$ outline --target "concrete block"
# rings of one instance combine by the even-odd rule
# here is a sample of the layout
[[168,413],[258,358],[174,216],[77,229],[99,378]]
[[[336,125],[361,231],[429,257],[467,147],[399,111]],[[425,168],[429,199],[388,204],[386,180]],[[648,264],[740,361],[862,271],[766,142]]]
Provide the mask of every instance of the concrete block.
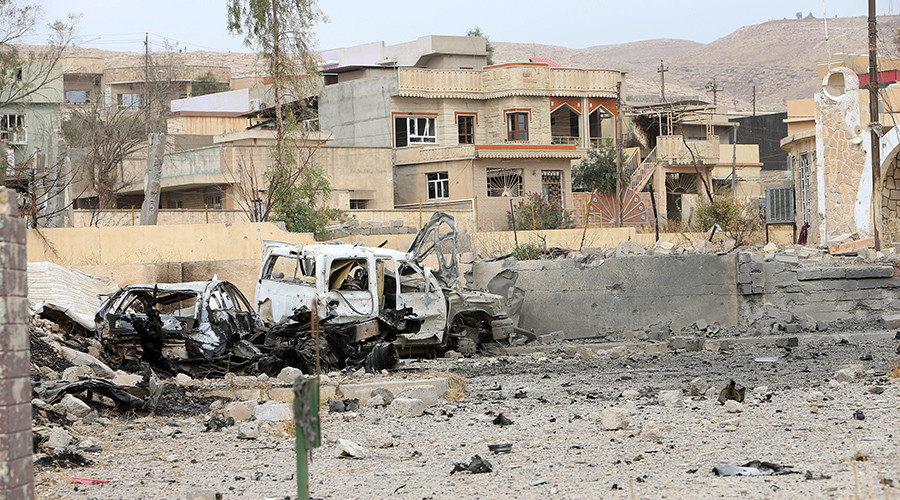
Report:
[[90,406],[71,394],[65,394],[60,403],[65,410],[65,413],[70,413],[80,418],[85,416],[92,411],[91,410]]
[[[775,346],[783,348],[786,347],[796,347],[799,345],[799,341],[798,337],[781,337],[775,339]],[[789,326],[796,326],[794,325],[786,325]]]
[[371,383],[342,385],[338,388],[343,399],[355,399],[359,400],[360,404],[364,404],[371,396],[373,390],[381,388],[386,389],[393,394],[398,394],[404,389],[408,387],[422,386],[427,385],[435,388],[439,397],[445,397],[448,393],[448,379],[441,377],[427,379],[413,380],[383,381]]
[[601,415],[601,425],[604,430],[616,430],[628,428],[630,417],[630,413],[627,409],[621,408],[606,408]]
[[438,392],[436,387],[431,385],[421,385],[415,386],[406,387],[397,394],[397,398],[417,399],[422,400],[425,405],[430,407],[438,403],[439,397]]
[[400,417],[416,417],[422,415],[427,405],[422,400],[406,398],[395,398],[391,403],[388,408],[391,414]]
[[233,418],[235,422],[245,422],[251,420],[255,414],[255,410],[258,405],[256,401],[244,401],[242,402],[232,402],[227,404],[224,409],[224,416]]
[[302,376],[302,372],[300,369],[293,367],[284,367],[280,372],[277,377],[277,381],[282,384],[289,385],[293,385],[295,378]]
[[890,329],[900,328],[900,314],[895,313],[893,314],[884,314],[881,318],[885,328]]
[[258,421],[293,421],[293,411],[291,406],[287,403],[275,402],[269,402],[257,406],[254,411],[254,415]]
[[799,264],[799,258],[797,255],[779,254],[775,254],[775,261],[790,264]]
[[401,219],[392,219],[390,222],[391,227],[399,228],[404,226],[404,221]]

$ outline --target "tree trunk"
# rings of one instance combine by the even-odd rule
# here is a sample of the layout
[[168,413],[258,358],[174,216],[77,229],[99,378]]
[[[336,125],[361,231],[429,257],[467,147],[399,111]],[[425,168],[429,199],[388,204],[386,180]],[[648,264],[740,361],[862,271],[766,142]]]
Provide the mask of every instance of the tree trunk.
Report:
[[166,142],[166,135],[162,133],[151,133],[149,136],[149,144],[147,158],[147,167],[144,182],[145,186],[144,193],[144,198],[141,209],[141,225],[156,225],[158,216],[162,166],[163,162]]

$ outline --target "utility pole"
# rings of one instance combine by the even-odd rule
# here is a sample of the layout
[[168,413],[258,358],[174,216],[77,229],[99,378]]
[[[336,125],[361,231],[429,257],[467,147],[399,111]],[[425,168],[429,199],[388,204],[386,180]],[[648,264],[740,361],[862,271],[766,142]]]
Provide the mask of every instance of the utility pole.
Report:
[[151,114],[150,110],[149,87],[150,83],[149,72],[149,34],[145,32],[145,63],[144,86],[144,104],[145,108],[147,129],[150,130],[150,120]]
[[660,82],[661,88],[661,101],[666,103],[665,90],[665,80],[664,76],[665,72],[669,71],[668,66],[664,66],[663,60],[660,60],[660,65],[657,71],[660,75],[661,83]]
[[718,92],[722,91],[724,89],[716,83],[715,77],[709,82],[707,84],[705,88],[708,92],[712,92],[713,96],[713,103],[715,107],[717,104],[717,96]]
[[621,89],[622,81],[616,83],[617,105],[616,128],[617,173],[616,184],[616,195],[615,206],[617,227],[622,227],[622,200],[624,184],[623,179],[623,171],[622,134],[622,119],[623,109],[621,95]]
[[881,249],[879,230],[879,226],[881,222],[881,179],[880,156],[880,138],[879,133],[881,125],[879,120],[878,105],[877,37],[876,24],[876,11],[875,0],[868,0],[868,35],[869,57],[869,99],[870,121],[869,125],[870,131],[871,153],[873,187],[872,198],[873,235],[876,252]]
[[752,97],[751,101],[752,105],[752,116],[756,116],[756,84],[752,85]]

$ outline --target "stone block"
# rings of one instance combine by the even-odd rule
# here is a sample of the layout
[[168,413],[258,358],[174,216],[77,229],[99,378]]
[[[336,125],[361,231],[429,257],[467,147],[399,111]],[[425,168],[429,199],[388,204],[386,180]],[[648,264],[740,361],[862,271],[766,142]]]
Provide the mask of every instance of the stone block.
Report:
[[606,408],[601,414],[601,425],[604,430],[616,430],[628,428],[630,417],[630,413],[627,409],[621,408]]
[[[799,341],[798,337],[782,337],[775,339],[775,343],[776,347],[784,348],[785,347],[796,347],[799,345]],[[788,326],[797,326],[795,325],[785,325]]]
[[293,367],[284,367],[279,373],[277,377],[277,381],[282,384],[289,385],[293,385],[295,379],[303,375],[302,371],[300,369]]
[[237,435],[238,439],[255,439],[259,438],[260,434],[259,428],[257,422],[243,422],[238,426]]
[[882,315],[881,319],[883,323],[885,328],[890,329],[900,328],[900,314],[894,313],[896,314],[888,314]]
[[90,406],[71,394],[65,394],[60,402],[66,413],[70,413],[80,418],[85,416],[92,411],[91,410]]
[[276,422],[281,421],[293,421],[293,411],[291,406],[286,403],[268,402],[257,406],[254,411],[256,419],[260,421],[272,421]]
[[224,416],[233,418],[235,422],[245,422],[251,420],[255,414],[255,410],[258,405],[256,401],[244,401],[242,402],[232,402],[227,404],[224,409]]
[[357,399],[362,405],[371,397],[374,390],[379,389],[386,389],[392,394],[397,394],[404,389],[412,386],[429,385],[435,387],[439,397],[446,397],[449,388],[447,378],[440,377],[425,379],[414,379],[390,381],[391,380],[371,383],[359,384],[351,384],[341,385],[339,389],[343,399]]
[[407,387],[399,392],[396,397],[399,398],[416,399],[420,400],[428,407],[435,405],[439,399],[437,388],[430,385],[420,385]]
[[388,408],[391,414],[400,417],[416,417],[422,415],[426,407],[426,403],[419,399],[401,398],[395,398],[391,403]]

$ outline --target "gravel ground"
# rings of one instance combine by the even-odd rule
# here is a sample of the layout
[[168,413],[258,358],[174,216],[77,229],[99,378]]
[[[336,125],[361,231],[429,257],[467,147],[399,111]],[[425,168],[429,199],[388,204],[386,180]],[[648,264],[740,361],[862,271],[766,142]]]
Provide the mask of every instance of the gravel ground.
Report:
[[[840,344],[833,335],[822,335],[791,349],[736,344],[730,351],[672,352],[652,356],[641,352],[604,352],[589,359],[555,352],[458,360],[413,361],[391,378],[426,376],[419,370],[449,371],[463,376],[469,385],[462,399],[440,403],[421,417],[395,417],[383,408],[362,408],[359,412],[323,414],[323,445],[313,452],[310,489],[313,498],[731,498],[900,498],[900,381],[886,376],[898,362],[899,342],[882,333],[880,341],[854,336]],[[201,432],[208,414],[114,418],[93,425],[73,424],[72,435],[102,447],[101,452],[83,453],[94,464],[76,469],[49,465],[35,471],[39,498],[184,498],[189,490],[220,492],[227,498],[282,498],[295,495],[293,439],[285,427],[269,426],[257,440],[238,440],[235,426],[216,432]],[[792,466],[797,474],[751,477],[717,477],[711,470],[718,465],[742,465],[754,459]],[[717,394],[731,379],[747,387],[746,399],[733,414],[717,401]],[[360,459],[338,458],[337,438],[349,439],[369,449],[371,457]],[[604,410],[615,407],[629,415],[626,429],[604,431],[601,419]],[[455,462],[468,462],[476,453],[493,465],[492,473],[450,472]],[[832,383],[836,371],[849,364],[861,365],[861,377],[848,383]],[[698,378],[713,386],[709,396],[691,396],[691,381]],[[67,484],[69,477],[108,478],[109,484],[88,486]],[[493,455],[487,444],[512,443],[511,454]],[[514,424],[503,427],[492,424],[496,412],[507,414]],[[393,447],[378,448],[376,435],[390,432]],[[672,402],[659,391],[682,391]],[[347,384],[353,377],[333,377]]]

